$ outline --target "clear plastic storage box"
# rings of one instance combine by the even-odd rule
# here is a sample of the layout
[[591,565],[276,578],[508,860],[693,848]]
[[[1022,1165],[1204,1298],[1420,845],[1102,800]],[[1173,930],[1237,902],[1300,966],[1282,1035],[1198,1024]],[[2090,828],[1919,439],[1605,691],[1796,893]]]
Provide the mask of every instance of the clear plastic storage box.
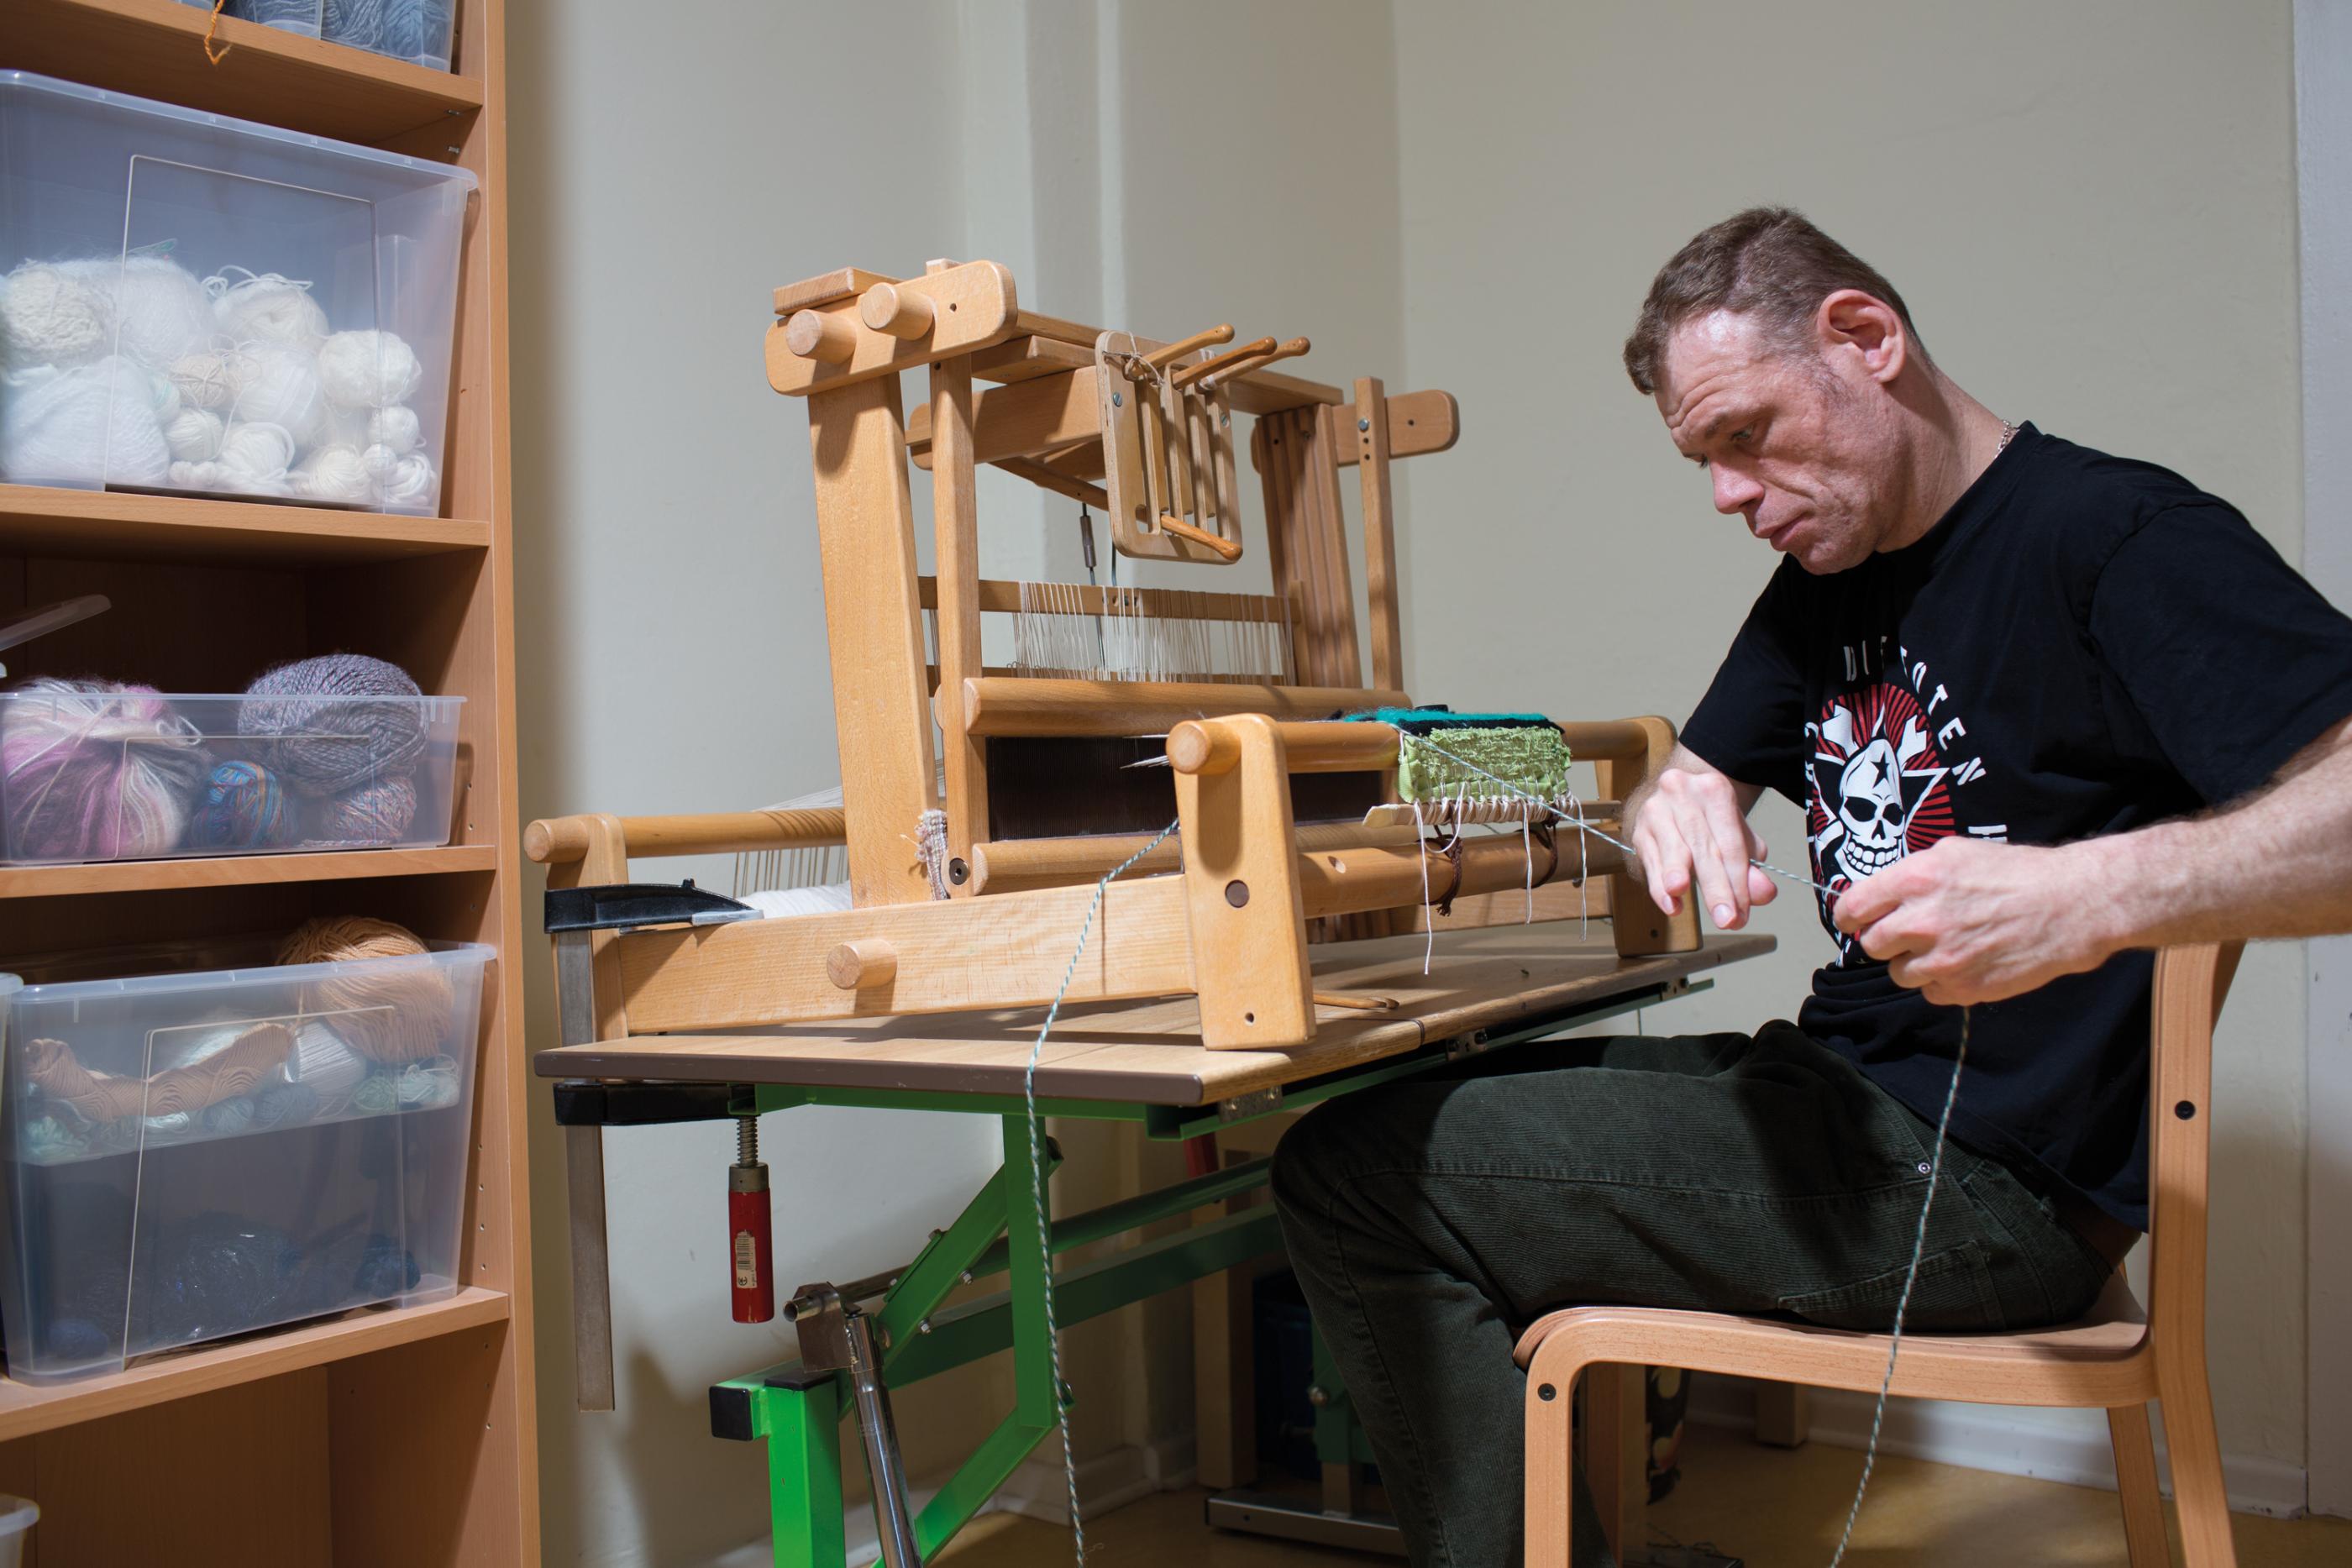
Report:
[[[267,942],[248,949],[180,947],[118,951],[109,966],[183,972],[26,984],[36,974],[0,976],[6,1059],[0,1091],[0,1317],[10,1376],[37,1382],[120,1370],[131,1357],[380,1302],[415,1303],[457,1289],[483,973],[492,948],[463,944],[406,957],[274,966]],[[187,968],[229,960],[244,967]]]
[[[226,14],[298,34],[355,47],[441,70],[450,68],[454,15],[453,0],[226,0]],[[182,0],[185,4],[209,11],[214,0]]]
[[460,238],[473,176],[466,170],[15,72],[0,71],[0,481],[280,500],[430,516],[439,512]]
[[134,687],[85,689],[35,686],[0,695],[0,864],[31,864],[445,845],[451,836],[461,696],[172,695]]

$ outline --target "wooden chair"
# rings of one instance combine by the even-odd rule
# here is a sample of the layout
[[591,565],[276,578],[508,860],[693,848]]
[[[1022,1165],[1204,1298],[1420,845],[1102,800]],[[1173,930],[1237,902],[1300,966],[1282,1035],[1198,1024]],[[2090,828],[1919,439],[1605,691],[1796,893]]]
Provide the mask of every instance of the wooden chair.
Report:
[[[2086,1319],[2064,1327],[2016,1334],[1906,1336],[1893,1378],[1894,1395],[1977,1403],[2106,1408],[2131,1568],[2160,1568],[2170,1562],[2147,1406],[2162,1401],[2187,1568],[2234,1568],[2235,1559],[2204,1356],[2211,1029],[2237,966],[2242,943],[2168,948],[2158,956],[2153,1000],[2151,1306],[2144,1314],[2118,1271]],[[1627,1490],[1643,1486],[1638,1411],[1624,1368],[1657,1364],[1875,1394],[1886,1371],[1888,1336],[1707,1312],[1592,1306],[1553,1312],[1528,1327],[1515,1354],[1528,1374],[1526,1412],[1526,1561],[1529,1568],[1567,1568],[1570,1559],[1570,1396],[1588,1371],[1588,1480],[1612,1544],[1623,1557]]]

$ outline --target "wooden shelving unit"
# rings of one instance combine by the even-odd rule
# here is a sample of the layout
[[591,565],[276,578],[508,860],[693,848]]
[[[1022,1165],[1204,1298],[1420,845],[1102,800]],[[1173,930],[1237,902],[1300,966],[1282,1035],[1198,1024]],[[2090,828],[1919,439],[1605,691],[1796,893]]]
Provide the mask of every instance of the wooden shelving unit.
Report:
[[116,943],[287,929],[312,914],[366,913],[397,920],[430,938],[491,944],[460,1290],[414,1308],[370,1310],[158,1357],[112,1375],[38,1386],[0,1379],[0,1489],[35,1498],[44,1511],[26,1561],[49,1568],[85,1563],[512,1565],[539,1560],[520,989],[513,965],[520,943],[507,400],[503,0],[457,0],[457,71],[446,75],[224,17],[215,38],[230,51],[217,66],[205,57],[207,12],[170,0],[0,0],[0,65],[460,165],[480,181],[465,234],[442,518],[414,518],[296,507],[0,485],[0,605],[105,592],[113,612],[10,652],[9,675],[109,674],[184,691],[236,691],[262,667],[310,653],[349,649],[394,660],[433,693],[464,696],[457,831],[448,848],[0,869],[0,959]]

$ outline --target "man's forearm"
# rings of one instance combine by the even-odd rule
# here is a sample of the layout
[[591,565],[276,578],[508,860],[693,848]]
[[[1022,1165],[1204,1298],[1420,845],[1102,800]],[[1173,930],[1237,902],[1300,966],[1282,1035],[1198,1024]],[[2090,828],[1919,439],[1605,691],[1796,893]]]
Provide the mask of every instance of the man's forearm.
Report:
[[2084,880],[2086,910],[2112,951],[2189,942],[2309,936],[2352,929],[2352,722],[2347,720],[2297,754],[2272,785],[2241,803],[2205,816],[2073,845],[2063,852]]

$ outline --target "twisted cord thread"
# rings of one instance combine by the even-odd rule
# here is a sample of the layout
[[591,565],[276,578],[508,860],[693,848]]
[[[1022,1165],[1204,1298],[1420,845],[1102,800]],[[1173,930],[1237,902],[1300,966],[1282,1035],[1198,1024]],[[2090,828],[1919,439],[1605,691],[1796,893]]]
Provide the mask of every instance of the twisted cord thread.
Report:
[[1179,830],[1181,820],[1172,821],[1140,849],[1106,874],[1096,884],[1071,958],[1035,1040],[1024,1071],[1024,1092],[1029,1139],[1031,1186],[1037,1228],[1049,1359],[1064,1452],[1066,1491],[1077,1564],[1084,1568],[1086,1551],[1069,1427],[1068,1406],[1059,1354],[1049,1225],[1044,1186],[1044,1134],[1036,1111],[1035,1075],[1043,1051],[1085,950],[1109,883],[1139,863]]

